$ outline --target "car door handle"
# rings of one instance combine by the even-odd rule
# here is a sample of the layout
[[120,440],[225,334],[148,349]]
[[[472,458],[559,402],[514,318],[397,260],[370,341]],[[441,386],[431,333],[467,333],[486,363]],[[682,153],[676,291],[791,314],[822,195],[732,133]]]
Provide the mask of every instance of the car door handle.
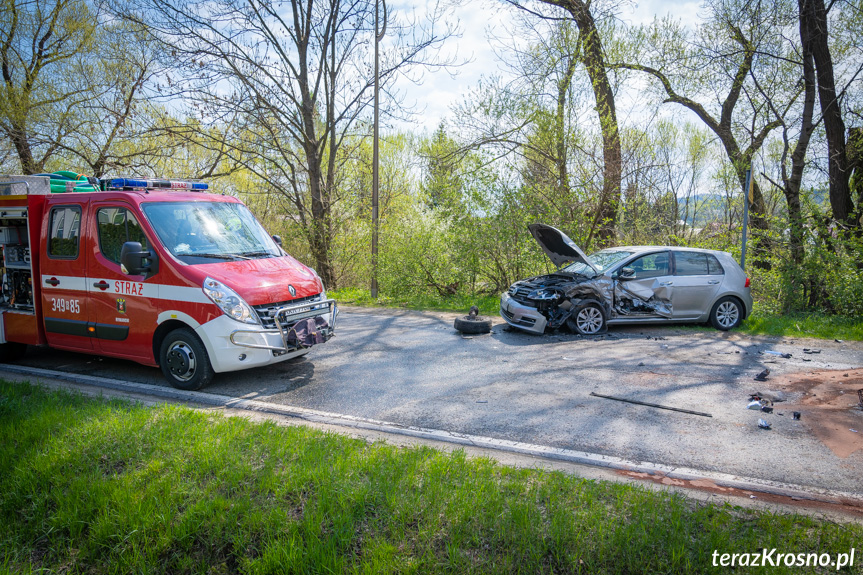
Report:
[[46,278],[45,283],[51,285],[51,286],[55,286],[59,285],[60,281],[55,277],[51,278],[47,279]]
[[109,283],[103,280],[94,283],[93,286],[100,289],[104,291],[110,287]]
[[660,285],[665,286],[671,286],[673,285],[673,281],[667,281],[665,282],[660,282]]
[[720,283],[720,281],[718,280],[709,280],[708,283],[710,285],[716,285]]

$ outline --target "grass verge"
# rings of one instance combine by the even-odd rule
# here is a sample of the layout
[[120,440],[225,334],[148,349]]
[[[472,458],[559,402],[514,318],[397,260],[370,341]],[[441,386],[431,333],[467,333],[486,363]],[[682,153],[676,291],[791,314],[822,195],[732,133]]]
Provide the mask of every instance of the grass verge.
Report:
[[[756,303],[754,312],[737,331],[757,335],[765,335],[863,341],[863,319],[828,315],[815,313],[805,314],[776,315],[760,311]],[[344,288],[329,293],[340,303],[368,307],[395,307],[426,311],[434,310],[438,311],[467,312],[471,305],[477,305],[483,315],[495,317],[499,316],[499,295],[490,296],[462,294],[447,297],[425,295],[400,297],[381,296],[377,299],[370,298],[370,291],[356,288]],[[713,329],[695,326],[694,329]]]
[[369,290],[354,288],[343,288],[328,293],[329,296],[335,299],[340,303],[368,307],[378,307],[403,308],[426,311],[443,311],[467,313],[472,305],[477,305],[482,315],[497,316],[499,312],[500,295],[474,295],[462,293],[447,297],[427,295],[408,295],[401,297],[379,295],[377,299],[372,298]]
[[[863,540],[863,526],[823,522],[808,517],[751,511],[728,505],[704,504],[627,485],[589,481],[559,473],[507,468],[486,459],[467,459],[462,452],[447,454],[423,447],[403,449],[298,427],[284,427],[171,406],[149,408],[115,400],[107,401],[0,381],[0,572],[115,573],[693,573],[713,570],[713,553],[754,553],[763,548],[796,553],[848,553]],[[812,572],[781,566],[769,569],[770,573]]]
[[756,305],[755,311],[744,323],[741,330],[748,333],[792,337],[807,337],[825,339],[833,339],[863,341],[863,319],[819,314],[800,314],[778,315],[760,313]]

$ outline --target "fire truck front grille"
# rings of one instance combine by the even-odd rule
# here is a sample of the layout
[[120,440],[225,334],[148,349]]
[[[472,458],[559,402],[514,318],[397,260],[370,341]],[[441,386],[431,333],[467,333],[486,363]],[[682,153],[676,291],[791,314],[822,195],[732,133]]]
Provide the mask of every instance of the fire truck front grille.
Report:
[[[311,303],[323,300],[322,294],[315,295],[282,302],[253,306],[261,321],[263,327],[267,329],[276,329],[275,319],[274,316],[276,311],[287,306],[292,306]],[[327,306],[321,306],[322,311],[327,310]]]

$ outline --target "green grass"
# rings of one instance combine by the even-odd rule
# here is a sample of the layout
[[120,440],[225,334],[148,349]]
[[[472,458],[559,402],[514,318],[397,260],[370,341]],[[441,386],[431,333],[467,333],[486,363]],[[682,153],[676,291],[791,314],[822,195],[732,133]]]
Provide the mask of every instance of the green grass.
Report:
[[[776,548],[781,552],[846,553],[863,542],[863,527],[697,502],[628,485],[590,481],[556,472],[512,469],[485,459],[467,459],[463,452],[448,454],[427,448],[402,449],[299,427],[284,427],[171,406],[149,408],[119,401],[106,401],[0,381],[0,573],[419,573],[692,573],[712,571],[712,551],[734,553]],[[769,573],[803,573],[806,568],[768,568]]]
[[338,303],[368,307],[380,307],[403,308],[426,311],[446,311],[467,313],[472,305],[476,305],[480,310],[480,314],[496,316],[499,311],[500,295],[474,295],[462,293],[447,297],[432,295],[408,295],[400,297],[380,295],[377,299],[372,298],[369,290],[357,288],[341,288],[327,293],[332,298],[336,299]]
[[[761,312],[757,304],[754,312],[737,331],[757,335],[766,335],[863,341],[863,319],[834,316],[818,313],[781,315]],[[427,311],[431,310],[442,311],[467,312],[471,305],[477,305],[483,315],[499,316],[499,295],[490,296],[461,294],[445,298],[431,295],[412,295],[396,298],[389,296],[381,296],[377,299],[371,298],[369,290],[354,288],[344,288],[329,293],[341,304],[371,307],[395,307]],[[697,330],[712,330],[712,328],[693,326]]]
[[780,315],[761,313],[756,305],[754,313],[747,319],[740,330],[752,334],[775,335],[793,337],[803,337],[863,341],[863,318],[852,318],[815,313]]

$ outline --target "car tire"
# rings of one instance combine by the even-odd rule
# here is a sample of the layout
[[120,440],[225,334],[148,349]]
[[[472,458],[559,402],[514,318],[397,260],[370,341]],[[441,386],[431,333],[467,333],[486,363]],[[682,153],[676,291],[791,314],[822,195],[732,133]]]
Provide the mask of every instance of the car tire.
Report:
[[27,345],[25,344],[14,342],[9,342],[0,344],[0,362],[4,363],[16,361],[22,358],[26,354]]
[[468,315],[460,317],[454,319],[454,328],[459,331],[465,334],[482,334],[490,332],[492,328],[492,320],[491,318],[479,316],[473,317]]
[[159,363],[165,377],[174,388],[188,391],[197,390],[210,383],[215,375],[205,347],[198,336],[191,330],[187,328],[180,328],[169,332],[160,345]]
[[743,306],[739,299],[732,296],[725,296],[716,302],[710,312],[710,323],[716,330],[727,331],[737,327],[741,324],[743,316]]
[[601,305],[595,301],[590,300],[581,303],[575,307],[571,315],[566,321],[567,327],[573,332],[582,335],[595,335],[606,331],[606,320],[604,311]]

